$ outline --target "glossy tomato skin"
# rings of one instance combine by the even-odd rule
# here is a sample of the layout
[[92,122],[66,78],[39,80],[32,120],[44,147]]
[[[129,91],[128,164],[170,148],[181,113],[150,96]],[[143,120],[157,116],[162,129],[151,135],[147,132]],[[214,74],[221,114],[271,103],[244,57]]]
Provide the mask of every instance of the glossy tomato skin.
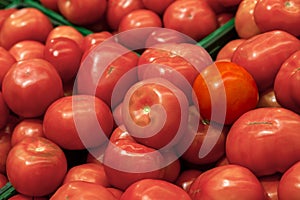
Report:
[[75,181],[73,182],[69,182],[65,184],[64,184],[56,190],[54,194],[50,197],[50,200],[55,200],[70,199],[79,200],[83,199],[88,200],[103,200],[101,199],[110,200],[117,200],[110,191],[109,191],[104,187],[100,185],[95,184],[82,181]]
[[203,200],[216,199],[222,199],[225,197],[228,199],[236,199],[251,200],[255,199],[260,200],[265,200],[265,193],[263,188],[261,184],[255,175],[248,169],[244,167],[237,165],[226,165],[224,166],[215,167],[204,172],[197,177],[191,185],[188,192],[191,197],[191,199],[195,200],[199,199]]
[[279,104],[286,108],[290,109],[299,114],[300,114],[300,110],[299,105],[300,105],[299,90],[299,79],[300,75],[299,71],[300,57],[300,50],[298,50],[285,60],[281,66],[275,78],[274,85],[274,89],[275,97]]
[[109,27],[114,30],[118,30],[119,24],[123,17],[132,11],[137,9],[141,9],[145,7],[144,6],[142,0],[108,0],[107,5],[107,7],[106,16]]
[[[244,113],[256,107],[259,97],[259,95],[256,83],[251,74],[246,71],[241,65],[238,65],[233,62],[225,61],[216,61],[214,64],[207,67],[198,75],[194,82],[193,87],[195,96],[194,97],[195,105],[199,104],[199,109],[202,117],[205,119],[227,125],[231,124]],[[216,109],[217,107],[221,111],[216,115],[212,109]],[[225,99],[225,105],[223,100],[220,99]],[[214,113],[215,117],[211,118]]]
[[107,31],[102,31],[100,32],[92,33],[84,37],[82,44],[83,51],[86,52],[97,45],[106,40],[112,37],[113,36],[112,33],[111,33]]
[[0,48],[0,66],[1,64],[0,73],[0,85],[2,88],[2,82],[5,75],[11,67],[16,61],[17,60],[13,57],[14,56],[10,54],[5,48],[1,47]]
[[152,199],[158,199],[171,200],[175,199],[188,200],[192,200],[189,196],[186,191],[176,185],[166,181],[155,179],[144,179],[139,181],[138,181],[129,186],[124,192],[121,197],[120,200],[140,200],[145,198]]
[[37,9],[33,8],[22,8],[12,13],[5,21],[2,26],[0,33],[0,43],[4,48],[8,49],[14,44],[20,41],[25,40],[35,40],[41,42],[45,42],[46,39],[49,33],[53,28],[51,22],[47,16]]
[[55,68],[58,72],[63,82],[65,83],[72,80],[76,75],[80,66],[81,60],[81,59],[83,52],[79,45],[73,40],[68,38],[64,38],[63,37],[59,38],[55,38],[47,42],[44,49],[44,59],[50,62]]
[[9,153],[7,160],[7,173],[8,179],[15,189],[19,192],[26,195],[31,196],[42,196],[47,195],[55,191],[59,187],[62,182],[67,170],[67,161],[65,155],[61,149],[56,144],[49,140],[42,137],[28,137],[13,147]]
[[238,38],[240,39],[234,39],[225,44],[219,51],[216,57],[216,61],[224,60],[227,61],[231,61],[232,56],[235,51],[239,45],[243,43],[246,39],[242,39]]
[[276,96],[274,90],[275,89],[270,89],[260,94],[259,101],[257,105],[257,108],[264,107],[282,107],[278,102],[276,98]]
[[[250,169],[258,176],[269,175],[277,172],[282,173],[286,171],[294,163],[299,160],[299,155],[300,147],[298,143],[299,141],[299,136],[298,131],[300,127],[300,116],[292,111],[282,108],[272,108],[260,108],[249,111],[240,117],[232,126],[227,136],[226,147],[226,154],[230,163],[242,165]],[[280,148],[285,146],[289,143],[289,148]]]
[[217,29],[218,25],[217,17],[215,13],[207,3],[206,1],[185,0],[187,1],[175,1],[170,5],[168,7],[165,11],[163,15],[163,19],[164,27],[167,28],[174,29],[187,35],[194,39],[194,40],[199,41],[210,33]]
[[47,61],[43,59],[36,58],[22,61],[15,63],[10,69],[5,76],[3,80],[2,87],[3,96],[9,108],[19,116],[28,118],[33,117],[38,117],[43,115],[49,105],[57,99],[63,95],[63,90],[62,83],[61,79],[52,64]]
[[[270,31],[275,30],[282,30],[288,32],[293,35],[300,36],[300,31],[298,27],[299,26],[300,10],[300,2],[296,0],[287,1],[281,0],[259,0],[254,10],[254,18],[257,25],[262,32]],[[273,20],[269,20],[271,16]]]
[[284,172],[279,182],[278,189],[278,199],[283,200],[294,200],[298,199],[300,194],[299,189],[299,184],[300,180],[299,177],[300,163],[299,161],[294,164],[288,169]]
[[260,93],[272,87],[277,73],[279,69],[282,64],[291,54],[300,49],[300,41],[296,37],[286,32],[277,30],[275,31],[271,31],[259,34],[253,37],[248,39],[239,46],[234,53],[232,57],[232,61],[239,65],[243,67],[252,75],[256,82]]
[[[43,126],[45,137],[53,141],[63,148],[71,150],[77,150],[99,146],[105,142],[111,133],[113,126],[113,119],[112,114],[108,106],[100,99],[94,96],[88,95],[74,95],[60,98],[51,104],[44,115]],[[99,124],[102,130],[98,129]]]
[[61,14],[69,21],[75,24],[80,25],[86,25],[95,23],[103,17],[107,6],[107,0],[92,0],[88,1],[72,0],[58,0],[57,3],[58,8]]
[[0,12],[0,28],[1,28],[4,22],[11,14],[17,10],[16,8],[8,8],[6,9],[1,9]]
[[14,44],[9,50],[9,53],[15,57],[16,61],[18,61],[35,58],[44,58],[44,51],[45,45],[42,43],[37,41],[31,40],[24,40]]
[[143,4],[145,7],[145,8],[153,11],[159,14],[160,15],[162,15],[167,8],[171,3],[175,1],[176,0],[167,0],[163,1],[157,0],[142,0]]

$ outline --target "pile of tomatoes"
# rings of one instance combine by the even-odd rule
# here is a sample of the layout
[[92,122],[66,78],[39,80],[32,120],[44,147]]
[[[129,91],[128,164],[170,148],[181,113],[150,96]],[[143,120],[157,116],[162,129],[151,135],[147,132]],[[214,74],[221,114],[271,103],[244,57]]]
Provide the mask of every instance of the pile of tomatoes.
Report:
[[[62,16],[75,26],[55,25],[45,13],[34,7],[7,8],[0,11],[0,188],[9,182],[17,192],[10,200],[25,199],[89,199],[122,200],[163,199],[198,200],[202,199],[291,200],[300,198],[300,133],[300,31],[300,2],[295,0],[93,0],[39,0],[39,4],[51,11]],[[211,58],[208,52],[197,43],[234,17],[238,37],[222,47],[216,58]],[[84,34],[75,27],[82,27],[92,32]]]

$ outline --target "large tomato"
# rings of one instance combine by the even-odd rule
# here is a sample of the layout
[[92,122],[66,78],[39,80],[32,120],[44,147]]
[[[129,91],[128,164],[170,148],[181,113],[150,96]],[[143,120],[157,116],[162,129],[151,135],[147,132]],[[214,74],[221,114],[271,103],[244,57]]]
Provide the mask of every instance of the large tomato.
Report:
[[298,131],[300,127],[300,116],[292,111],[282,108],[274,108],[269,107],[265,108],[260,108],[249,111],[241,116],[232,126],[227,136],[226,147],[226,156],[230,163],[242,165],[250,169],[258,176],[274,174],[275,172],[283,173],[297,161],[300,159],[300,136]]
[[44,51],[45,45],[42,43],[37,41],[31,40],[23,40],[21,41],[16,43],[9,49],[9,53],[14,56],[17,62],[18,61],[35,58],[44,58]]
[[193,182],[190,187],[188,192],[192,199],[195,200],[202,199],[200,200],[222,199],[226,198],[227,199],[260,200],[265,200],[265,193],[263,187],[255,175],[248,169],[244,167],[237,165],[227,165],[223,166],[215,167],[204,172],[197,177]]
[[28,137],[17,144],[11,149],[8,155],[7,160],[7,173],[8,179],[15,189],[19,192],[26,195],[31,196],[42,196],[47,195],[55,191],[59,187],[62,182],[67,170],[67,161],[64,152],[56,144],[49,140],[42,137]]
[[196,105],[199,104],[200,114],[204,119],[226,124],[231,124],[244,113],[256,107],[259,96],[257,86],[252,76],[241,66],[229,61],[216,61],[215,64],[206,67],[197,77],[194,82],[193,87],[195,93],[194,100]]
[[18,115],[24,117],[37,117],[43,115],[49,105],[57,99],[63,95],[63,91],[62,82],[60,77],[55,69],[52,64],[45,60],[36,58],[37,59],[30,59],[18,62],[13,65],[9,70],[5,76],[3,80],[2,87],[3,96],[9,108]]
[[286,32],[277,30],[278,31],[273,31],[262,33],[248,39],[239,46],[234,53],[232,57],[232,61],[239,65],[243,67],[252,75],[256,82],[258,87],[259,91],[262,92],[272,87],[277,73],[279,69],[282,64],[291,54],[300,49],[300,40],[292,35]]
[[112,114],[108,106],[100,99],[94,96],[88,95],[74,95],[60,98],[51,104],[44,115],[43,125],[45,137],[53,141],[65,149],[76,150],[99,146],[105,142],[111,133],[113,128],[113,119]]
[[187,192],[183,190],[183,189],[176,185],[166,181],[155,179],[145,179],[136,182],[131,185],[125,190],[120,199],[121,200],[126,200],[130,199],[131,200],[152,199],[175,200],[173,199],[187,200],[191,200],[191,199],[187,193]]
[[11,14],[17,10],[16,8],[7,8],[5,9],[1,9],[0,12],[0,28],[1,28],[4,22]]
[[110,200],[117,200],[117,198],[107,189],[103,186],[96,184],[83,181],[75,181],[73,182],[69,182],[60,186],[50,198],[50,200],[60,200],[64,199],[81,200]]
[[4,48],[8,49],[14,44],[20,41],[25,40],[35,40],[41,42],[45,42],[46,39],[49,33],[53,28],[50,20],[47,16],[37,9],[33,8],[21,8],[10,15],[4,22],[1,29],[0,34],[0,43]]
[[9,200],[46,200],[49,198],[45,197],[39,197],[29,196],[21,194],[17,194],[9,198]]
[[104,41],[112,37],[113,36],[112,33],[111,33],[107,31],[102,31],[100,32],[92,33],[84,37],[83,41],[82,42],[82,48],[84,52],[86,52],[90,51],[91,48],[94,47]]
[[218,25],[217,17],[215,13],[207,3],[206,1],[190,0],[186,0],[184,1],[175,1],[167,7],[163,15],[163,19],[164,27],[176,30],[185,34],[197,41],[201,40],[203,38],[212,32],[217,29]]
[[275,30],[283,30],[292,34],[296,36],[300,36],[299,22],[300,16],[300,0],[258,0],[257,4],[255,7],[253,15],[256,23],[260,30],[263,32]]

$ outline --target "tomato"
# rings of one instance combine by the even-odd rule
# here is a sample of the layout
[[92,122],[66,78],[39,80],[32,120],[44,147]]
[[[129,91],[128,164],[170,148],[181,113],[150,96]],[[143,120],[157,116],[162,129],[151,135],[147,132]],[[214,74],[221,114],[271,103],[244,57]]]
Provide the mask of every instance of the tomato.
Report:
[[13,45],[18,42],[24,40],[35,40],[41,42],[45,42],[48,35],[53,28],[53,26],[51,22],[47,16],[37,9],[33,8],[21,8],[10,15],[4,22],[1,28],[0,35],[0,43],[4,48],[9,49]]
[[40,2],[43,6],[56,12],[59,12],[58,4],[58,0],[40,0]]
[[283,200],[294,200],[298,199],[300,194],[299,187],[300,180],[299,178],[300,162],[298,161],[295,163],[288,169],[284,172],[279,182],[278,187],[278,199]]
[[185,34],[197,41],[199,41],[212,32],[217,29],[218,25],[217,17],[215,13],[211,8],[206,1],[190,0],[183,1],[175,1],[170,5],[168,7],[165,11],[163,15],[163,19],[164,27],[176,30]]
[[1,64],[0,73],[0,87],[2,87],[2,82],[5,75],[13,64],[16,62],[15,58],[4,48],[0,46],[0,66]]
[[7,8],[5,9],[1,9],[0,12],[0,28],[1,28],[4,22],[11,14],[17,10],[16,8]]
[[129,186],[124,192],[121,197],[120,200],[140,200],[148,198],[149,199],[157,199],[172,200],[176,199],[185,200],[191,200],[191,199],[187,193],[183,189],[176,185],[169,182],[163,180],[153,179],[144,179],[139,181],[138,181]]
[[4,128],[7,124],[9,120],[9,117],[10,111],[3,97],[3,95],[1,91],[0,92],[0,129]]
[[106,8],[107,4],[107,0],[91,0],[87,1],[73,0],[58,0],[57,3],[58,8],[60,12],[66,19],[72,23],[79,25],[83,25],[92,24],[103,18]]
[[224,25],[225,24],[234,17],[235,17],[235,14],[228,11],[229,12],[225,12],[217,14],[218,27],[220,27]]
[[108,106],[100,99],[94,96],[88,95],[74,95],[60,98],[51,104],[44,115],[43,125],[45,138],[46,137],[65,149],[76,150],[94,147],[98,146],[104,143],[112,132],[113,124],[113,119],[112,114]]
[[103,164],[109,182],[112,186],[122,190],[124,190],[129,186],[135,182],[142,179],[149,178],[159,179],[163,178],[164,174],[164,159],[162,155],[159,151],[136,142],[129,133],[124,126],[118,126],[114,131],[111,136],[110,141],[105,151]]
[[81,199],[88,200],[117,200],[113,194],[104,187],[100,185],[92,183],[81,181],[76,181],[74,182],[69,182],[65,184],[64,184],[56,190],[54,194],[50,197],[50,200],[60,200],[64,199],[81,200]]
[[37,41],[31,40],[24,40],[14,44],[9,50],[9,53],[15,57],[16,61],[18,61],[35,58],[44,58],[44,51],[45,45],[42,43]]
[[49,105],[54,101],[59,98],[63,95],[62,81],[52,64],[43,59],[30,59],[18,62],[13,65],[9,70],[5,76],[3,80],[2,87],[3,96],[9,108],[18,115],[24,117],[37,117],[43,115]]
[[34,197],[28,196],[21,194],[17,194],[13,196],[8,199],[9,200],[47,200],[47,198],[45,197]]
[[[282,108],[273,108],[270,107],[266,108],[260,108],[249,111],[241,116],[232,126],[227,136],[226,147],[226,154],[230,163],[237,164],[247,167],[259,176],[273,174],[277,172],[282,173],[286,171],[292,164],[299,160],[300,145],[298,144],[299,140],[299,136],[298,131],[300,127],[300,116],[292,111]],[[284,148],[288,144],[289,148]]]
[[135,139],[138,142],[156,149],[166,148],[167,149],[177,144],[182,136],[186,132],[188,117],[188,101],[183,92],[170,82],[161,78],[155,78],[151,79],[147,79],[140,81],[132,86],[126,93],[122,106],[122,114],[123,122],[126,128]]
[[234,53],[232,57],[232,61],[239,65],[243,67],[252,75],[256,82],[259,90],[261,92],[273,87],[274,81],[277,73],[279,69],[282,64],[291,54],[300,49],[300,43],[299,39],[288,33],[283,31],[273,31],[262,33],[248,39],[239,46]]
[[76,88],[77,86],[77,93],[81,94],[85,94],[94,95],[105,101],[105,103],[113,108],[121,102],[125,94],[129,87],[137,81],[136,68],[138,60],[137,54],[127,49],[123,46],[113,41],[112,42],[113,38],[102,43],[92,50],[86,57],[82,62],[81,66],[77,75]]
[[0,173],[6,174],[7,164],[6,166],[7,160],[7,156],[11,148],[10,139],[11,141],[11,136],[10,134],[5,132],[2,129],[0,132],[0,164]]
[[256,107],[259,96],[257,86],[252,76],[241,66],[229,61],[216,61],[214,65],[211,65],[204,69],[197,77],[194,82],[193,87],[195,94],[194,99],[195,105],[199,104],[200,113],[203,118],[209,120],[230,125],[244,113]]
[[123,17],[132,11],[137,9],[141,9],[145,7],[144,6],[142,0],[108,0],[107,5],[106,17],[108,24],[112,30],[118,30],[119,24]]
[[300,92],[299,83],[300,73],[299,69],[300,59],[300,50],[298,50],[285,60],[281,66],[275,78],[274,85],[274,89],[275,97],[279,104],[284,107],[290,109],[299,114],[300,114],[300,110],[299,105],[300,105],[299,90]]
[[65,155],[61,149],[54,143],[49,140],[42,137],[27,137],[13,147],[10,151],[7,158],[7,175],[9,181],[17,191],[25,195],[32,196],[42,196],[47,195],[55,191],[60,185],[66,173],[67,169],[67,161]]
[[82,44],[82,49],[83,47],[84,52],[86,52],[97,45],[106,40],[112,37],[113,36],[112,33],[111,33],[107,31],[102,31],[100,32],[92,33],[84,37]]
[[142,0],[143,4],[145,7],[145,8],[153,11],[160,15],[162,15],[168,6],[176,0],[166,0],[162,1],[158,0]]
[[172,183],[175,182],[181,171],[181,164],[179,158],[179,157],[174,149],[168,149],[170,150],[162,151],[161,152],[164,158],[166,165],[163,170],[164,170],[164,175],[162,179]]
[[278,200],[278,187],[281,176],[280,174],[273,174],[275,175],[260,177],[259,179],[264,188],[264,189],[267,194],[267,196],[266,200]]
[[[299,26],[300,10],[300,4],[299,0],[259,0],[254,10],[254,18],[257,25],[262,32],[270,31],[275,30],[282,30],[287,32],[296,36],[300,36],[300,31],[298,27]],[[272,20],[268,19],[272,18]]]
[[275,89],[270,89],[260,94],[259,101],[257,105],[257,108],[264,107],[282,107],[278,102],[276,98],[276,96],[274,90]]
[[101,185],[105,187],[109,187],[110,186],[107,179],[104,169],[104,166],[101,164],[91,163],[87,163],[85,164],[77,165],[71,168],[67,173],[64,179],[64,184],[68,182],[79,181],[84,181]]
[[82,54],[83,54],[82,50],[78,44],[73,40],[68,38],[60,37],[58,38],[54,38],[46,43],[44,53],[44,59],[51,63],[55,68],[58,72],[63,82],[65,83],[72,80],[76,75],[80,66]]
[[37,136],[42,137],[44,136],[43,131],[43,124],[41,119],[24,119],[18,123],[13,130],[12,134],[11,135],[11,145],[13,146],[19,142],[23,139],[27,137],[35,137]]
[[190,186],[193,182],[202,172],[200,170],[194,169],[184,169],[180,174],[175,183],[177,185],[184,189],[186,191],[188,191]]
[[265,200],[265,195],[264,190],[261,184],[255,175],[248,169],[244,167],[237,165],[227,165],[223,166],[215,167],[204,172],[197,177],[191,185],[188,192],[193,200],[199,199],[203,200],[216,199],[223,199],[225,196],[227,199],[260,200]]
[[261,32],[256,23],[254,17],[254,10],[256,6],[256,5],[259,0],[243,0],[239,5],[237,11],[235,15],[235,28],[239,37],[242,38],[246,39],[261,33]]
[[247,39],[242,39],[238,38],[240,39],[234,39],[225,44],[219,51],[216,57],[216,61],[224,60],[231,61],[232,56],[235,51],[239,45],[243,43]]

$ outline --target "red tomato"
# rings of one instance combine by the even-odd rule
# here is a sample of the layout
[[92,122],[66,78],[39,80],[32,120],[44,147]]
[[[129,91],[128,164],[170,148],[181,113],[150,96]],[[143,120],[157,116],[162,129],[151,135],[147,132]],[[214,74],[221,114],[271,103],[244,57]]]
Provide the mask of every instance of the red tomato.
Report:
[[56,190],[54,194],[50,197],[50,200],[60,200],[65,199],[80,200],[84,199],[85,200],[117,200],[117,198],[109,191],[104,187],[100,185],[83,181],[76,181],[74,182],[69,182],[65,184],[64,184]]
[[86,95],[76,95],[70,96],[63,97],[57,100],[50,105],[45,114],[43,124],[45,138],[46,137],[65,149],[76,150],[99,146],[105,142],[111,133],[113,128],[113,119],[112,114],[108,106],[100,99],[94,96]]
[[281,200],[296,200],[299,198],[300,194],[300,187],[299,189],[300,181],[299,177],[300,171],[300,163],[299,161],[295,163],[286,171],[285,171],[281,178],[279,182],[278,189],[278,199]]
[[58,72],[63,82],[65,83],[69,81],[73,80],[77,73],[80,66],[82,54],[83,54],[82,50],[74,40],[68,38],[60,37],[58,38],[54,38],[46,43],[44,53],[44,59],[51,63],[55,68]]
[[176,199],[185,200],[191,200],[191,199],[187,193],[183,189],[176,185],[169,182],[163,180],[153,179],[144,179],[139,181],[138,181],[129,186],[124,192],[121,197],[120,200],[140,200],[148,198],[149,199],[157,199],[172,200]]
[[203,38],[212,32],[217,29],[218,25],[217,17],[215,13],[207,3],[206,1],[190,0],[186,0],[184,1],[175,1],[166,9],[164,13],[163,18],[164,27],[176,30],[185,34],[197,41],[201,40]]
[[197,177],[191,185],[188,192],[193,200],[199,199],[203,200],[216,199],[224,199],[224,197],[228,199],[259,200],[265,200],[265,193],[263,188],[261,184],[255,175],[248,169],[244,167],[237,165],[227,165],[223,166],[215,167],[204,172]]
[[13,45],[18,42],[24,40],[35,40],[41,42],[45,42],[48,35],[53,28],[51,22],[47,16],[37,9],[33,8],[21,8],[10,15],[5,21],[2,26],[0,33],[0,43],[4,48],[9,49]]
[[72,23],[79,25],[85,25],[92,24],[103,18],[106,8],[107,4],[107,0],[91,0],[87,1],[77,0],[58,0],[57,3],[60,12],[66,19]]
[[82,49],[83,47],[84,52],[86,52],[97,45],[106,40],[112,37],[113,36],[112,33],[111,33],[107,31],[100,31],[102,32],[92,33],[84,37],[82,44]]
[[260,177],[259,179],[264,188],[265,192],[267,193],[267,197],[266,200],[278,200],[278,187],[281,176],[282,175],[276,174],[275,175]]
[[254,17],[254,10],[256,6],[256,5],[259,0],[243,0],[239,5],[237,11],[235,15],[235,28],[239,37],[242,38],[246,39],[261,33],[261,32],[256,23]]
[[285,60],[281,66],[276,76],[274,83],[274,91],[276,99],[281,106],[289,109],[300,114],[300,86],[299,88],[300,78],[299,68],[300,60],[300,50],[298,50]]
[[101,185],[105,187],[109,187],[110,186],[104,170],[104,166],[102,164],[98,163],[99,164],[93,163],[87,163],[83,164],[77,165],[71,168],[67,173],[64,179],[64,184],[69,182],[78,181],[84,181]]
[[9,50],[9,53],[15,57],[16,61],[18,61],[35,58],[44,58],[44,51],[45,45],[42,43],[37,41],[31,40],[24,40],[14,44]]
[[40,0],[40,2],[43,6],[56,12],[59,12],[58,5],[58,0]]
[[270,31],[275,30],[282,30],[290,33],[296,36],[300,36],[299,22],[300,16],[300,1],[298,0],[259,0],[254,10],[254,18],[257,25],[262,32]]
[[164,159],[160,152],[152,148],[143,145],[136,142],[126,130],[124,126],[120,126],[116,128],[112,134],[111,138],[104,155],[104,168],[109,182],[112,186],[122,190],[124,190],[129,186],[135,182],[142,179],[149,178],[154,178],[154,179],[163,177],[164,168],[163,167]]
[[240,44],[247,40],[245,39],[233,39],[224,45],[219,51],[216,57],[216,61],[224,60],[225,61],[231,61],[232,56],[233,54]]
[[260,94],[259,101],[257,105],[257,108],[264,107],[282,107],[278,102],[276,98],[276,96],[274,90],[275,89],[270,89]]
[[195,105],[199,104],[200,113],[203,118],[208,120],[226,124],[228,125],[233,123],[237,119],[244,113],[256,107],[259,97],[257,86],[252,76],[241,66],[229,61],[216,61],[214,65],[211,65],[204,69],[197,77],[194,82],[193,87],[195,93],[194,99]]
[[122,106],[122,112],[123,122],[126,128],[135,139],[138,142],[156,149],[166,148],[167,149],[177,144],[182,136],[186,131],[188,119],[188,101],[184,93],[169,81],[161,78],[154,78],[152,79],[145,79],[133,85],[126,93]]
[[141,9],[145,7],[144,6],[142,0],[108,0],[107,5],[106,17],[108,24],[109,25],[111,29],[116,30],[118,29],[120,21],[121,21],[123,17],[132,11],[137,9]]
[[9,181],[17,191],[23,194],[30,196],[42,196],[47,195],[55,191],[59,187],[62,182],[67,170],[67,161],[65,155],[61,149],[54,143],[49,140],[42,137],[29,137],[24,139],[13,147],[10,151],[7,158],[7,175]]
[[45,197],[34,197],[28,196],[21,194],[17,194],[13,196],[8,199],[9,200],[47,200],[47,198]]
[[282,64],[291,54],[300,49],[300,40],[292,35],[286,32],[282,31],[272,31],[268,32],[262,33],[248,39],[239,46],[234,53],[231,61],[243,67],[252,75],[256,82],[260,93],[272,87],[277,73],[279,69]]
[[0,70],[0,87],[2,87],[2,82],[4,77],[13,64],[16,62],[15,58],[8,52],[9,51],[0,46],[0,67],[1,65]]
[[4,128],[7,124],[9,120],[9,115],[10,111],[4,99],[1,90],[0,93],[0,129]]
[[4,176],[4,173],[0,173],[0,188],[1,188],[7,184],[8,182],[8,180],[5,174]]
[[1,28],[4,22],[11,14],[17,10],[16,8],[9,8],[5,9],[0,9],[0,28]]
[[175,1],[176,0],[166,0],[162,1],[158,0],[142,0],[143,4],[144,4],[145,8],[153,11],[160,15],[162,15],[166,9],[171,3]]
[[18,123],[15,127],[12,133],[11,138],[11,145],[13,146],[22,140],[27,137],[35,137],[37,136],[42,137],[44,136],[43,131],[43,124],[42,120],[38,119],[24,119]]
[[[291,165],[300,159],[300,146],[299,142],[300,140],[298,132],[300,125],[300,116],[292,111],[282,108],[272,108],[260,108],[249,111],[240,117],[232,126],[227,136],[226,147],[226,155],[230,163],[237,164],[247,167],[257,175],[259,176],[272,174],[277,172],[282,173],[286,171]],[[288,143],[288,148],[285,148]]]
[[55,69],[52,64],[43,59],[30,59],[18,62],[13,65],[9,70],[3,80],[2,87],[3,96],[9,108],[18,115],[24,117],[37,117],[43,115],[49,105],[54,101],[62,96],[63,94],[62,82],[60,77]]
[[193,182],[202,172],[198,170],[194,169],[184,169],[180,174],[175,183],[177,185],[184,189],[186,191],[188,191],[190,186]]

